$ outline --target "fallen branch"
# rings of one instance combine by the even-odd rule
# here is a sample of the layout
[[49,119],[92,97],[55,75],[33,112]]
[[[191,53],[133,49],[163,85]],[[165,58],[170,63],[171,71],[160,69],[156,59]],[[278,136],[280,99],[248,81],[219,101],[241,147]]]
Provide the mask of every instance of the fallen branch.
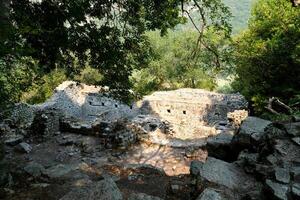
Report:
[[269,99],[268,106],[265,107],[268,111],[274,114],[279,115],[281,113],[289,115],[291,115],[293,110],[292,109],[292,108],[288,106],[279,100],[278,98],[273,97]]

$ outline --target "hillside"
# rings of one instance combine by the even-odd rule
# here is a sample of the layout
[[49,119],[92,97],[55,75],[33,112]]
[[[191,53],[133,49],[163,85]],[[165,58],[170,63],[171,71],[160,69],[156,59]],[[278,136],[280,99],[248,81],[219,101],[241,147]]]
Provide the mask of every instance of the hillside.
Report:
[[232,23],[233,28],[233,32],[236,33],[247,27],[247,23],[250,16],[251,11],[251,7],[253,3],[256,0],[242,0],[238,1],[234,0],[223,0],[225,4],[229,7],[231,11],[233,16]]
[[[248,20],[250,16],[251,12],[251,7],[255,0],[243,0],[239,1],[233,0],[223,0],[225,4],[229,7],[231,12],[233,16],[232,20],[233,32],[235,34],[244,29],[247,27]],[[188,21],[189,22],[183,25],[179,25],[176,30],[194,29],[192,22]],[[193,13],[191,14],[194,19],[194,21],[197,21],[198,13]]]

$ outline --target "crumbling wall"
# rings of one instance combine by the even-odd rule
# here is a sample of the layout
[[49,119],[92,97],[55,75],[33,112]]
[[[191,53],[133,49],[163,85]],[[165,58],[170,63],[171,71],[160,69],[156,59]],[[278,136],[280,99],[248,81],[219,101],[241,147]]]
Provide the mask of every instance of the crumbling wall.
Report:
[[136,109],[135,110],[131,107],[121,102],[109,97],[108,88],[104,87],[96,86],[91,86],[84,84],[77,83],[72,81],[66,81],[56,88],[55,93],[48,101],[43,104],[39,105],[40,108],[54,108],[63,111],[66,117],[74,117],[82,120],[91,122],[96,119],[100,118],[104,118],[109,121],[114,120],[125,118],[129,118],[135,115]]
[[59,131],[60,127],[61,110],[51,109],[44,109],[46,110],[41,110],[36,112],[31,127],[31,131],[30,129],[31,134],[38,135],[48,136],[55,133]]
[[175,123],[191,123],[192,121],[203,122],[203,124],[210,124],[227,119],[227,113],[235,110],[239,110],[247,108],[247,102],[243,96],[238,94],[220,94],[203,90],[197,89],[178,89],[180,90],[168,91],[156,92],[151,95],[145,97],[139,104],[144,114],[155,114],[165,120]]

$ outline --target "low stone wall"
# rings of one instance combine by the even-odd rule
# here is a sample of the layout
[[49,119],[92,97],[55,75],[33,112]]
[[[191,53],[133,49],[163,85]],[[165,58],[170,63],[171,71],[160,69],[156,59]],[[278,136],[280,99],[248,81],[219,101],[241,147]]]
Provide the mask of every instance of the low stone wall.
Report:
[[44,110],[36,111],[35,116],[31,125],[30,132],[35,135],[44,135],[44,136],[53,134],[59,131],[60,127],[60,126],[59,122],[62,115],[60,110],[50,109],[48,109]]

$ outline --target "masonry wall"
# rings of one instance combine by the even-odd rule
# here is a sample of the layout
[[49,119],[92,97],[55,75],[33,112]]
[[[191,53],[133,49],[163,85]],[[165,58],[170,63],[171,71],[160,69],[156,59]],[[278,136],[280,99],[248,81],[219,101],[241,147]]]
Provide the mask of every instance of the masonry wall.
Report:
[[165,92],[161,92],[155,93],[149,96],[145,97],[141,103],[143,113],[150,113],[155,114],[162,118],[162,119],[167,120],[173,123],[179,123],[183,124],[187,123],[191,123],[195,121],[200,122],[204,124],[212,124],[218,121],[227,120],[227,113],[233,111],[247,108],[247,103],[243,96],[237,94],[231,95],[225,95],[198,90],[189,89],[183,92],[179,90]]

